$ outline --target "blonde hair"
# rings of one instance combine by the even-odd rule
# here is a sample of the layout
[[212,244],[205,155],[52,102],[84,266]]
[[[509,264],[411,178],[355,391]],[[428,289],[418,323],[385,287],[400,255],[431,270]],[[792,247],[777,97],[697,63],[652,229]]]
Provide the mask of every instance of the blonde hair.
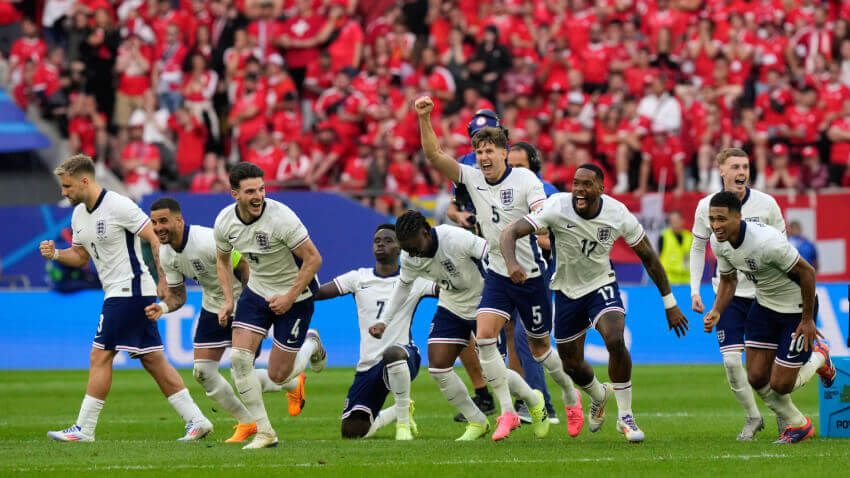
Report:
[[726,148],[719,152],[716,159],[718,165],[723,165],[728,158],[733,157],[741,157],[749,159],[749,158],[746,152],[739,148]]
[[95,171],[94,162],[90,156],[83,154],[75,154],[64,161],[64,162],[54,169],[54,174],[60,176],[64,174],[68,174],[74,177],[78,177],[84,175],[94,177]]

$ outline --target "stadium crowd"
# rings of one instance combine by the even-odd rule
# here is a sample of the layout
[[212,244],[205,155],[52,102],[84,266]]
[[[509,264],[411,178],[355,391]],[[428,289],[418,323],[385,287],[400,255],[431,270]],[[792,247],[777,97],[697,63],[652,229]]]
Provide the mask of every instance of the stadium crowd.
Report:
[[721,189],[713,157],[722,147],[742,147],[752,156],[757,188],[810,190],[850,185],[850,1],[780,0],[376,0],[0,0],[0,51],[8,63],[6,83],[21,107],[33,106],[68,135],[71,153],[84,152],[119,173],[135,198],[155,190],[226,191],[226,169],[243,160],[263,167],[274,187],[390,192],[394,195],[367,195],[362,199],[383,212],[401,207],[398,197],[434,194],[448,186],[421,156],[413,99],[426,93],[436,100],[435,128],[447,152],[459,156],[470,151],[467,126],[479,108],[499,111],[513,141],[529,141],[541,151],[544,179],[568,191],[577,165],[592,161],[605,168],[607,185],[614,193]]

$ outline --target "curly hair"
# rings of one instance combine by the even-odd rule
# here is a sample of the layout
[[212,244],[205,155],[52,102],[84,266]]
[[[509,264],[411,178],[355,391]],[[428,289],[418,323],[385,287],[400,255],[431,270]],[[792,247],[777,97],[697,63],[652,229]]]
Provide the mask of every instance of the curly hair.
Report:
[[396,234],[399,241],[404,241],[412,238],[423,229],[429,229],[430,225],[424,215],[417,211],[412,210],[408,210],[397,219],[396,224]]

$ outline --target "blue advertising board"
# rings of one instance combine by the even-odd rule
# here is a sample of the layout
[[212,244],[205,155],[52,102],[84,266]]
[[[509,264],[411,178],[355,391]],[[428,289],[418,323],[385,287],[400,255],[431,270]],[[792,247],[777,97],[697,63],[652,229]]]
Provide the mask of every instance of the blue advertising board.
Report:
[[[103,296],[102,291],[88,291],[65,295],[45,291],[39,292],[0,292],[0,308],[4,325],[0,330],[0,369],[87,369],[89,361],[89,350],[98,322]],[[721,361],[715,335],[702,332],[702,317],[689,310],[689,291],[687,287],[678,287],[673,291],[690,321],[690,333],[680,340],[668,330],[659,294],[653,286],[621,288],[627,311],[626,343],[636,364],[677,363],[715,363]],[[330,366],[352,366],[358,361],[359,333],[354,302],[350,295],[317,303],[311,326],[318,329],[327,348]],[[158,321],[168,359],[177,367],[188,368],[192,366],[192,332],[201,305],[201,292],[190,290],[187,305]],[[819,327],[829,341],[834,356],[850,356],[846,341],[848,330],[847,284],[821,284],[817,288],[820,304]],[[415,341],[424,350],[431,318],[436,308],[435,298],[422,301],[415,316],[412,333]],[[597,332],[591,332],[588,336],[586,355],[591,362],[599,363],[607,361],[607,352]],[[116,367],[138,367],[139,363],[120,353],[116,361]],[[266,363],[271,343],[267,340],[264,345],[265,351],[257,361],[261,364]],[[708,307],[713,294],[707,285],[702,293]]]

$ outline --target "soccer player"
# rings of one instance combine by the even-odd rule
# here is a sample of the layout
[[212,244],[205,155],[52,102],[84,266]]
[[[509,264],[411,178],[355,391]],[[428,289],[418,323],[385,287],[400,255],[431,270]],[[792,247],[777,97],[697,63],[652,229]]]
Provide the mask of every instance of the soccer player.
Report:
[[235,249],[247,256],[250,272],[248,283],[240,296],[232,328],[232,374],[237,388],[258,429],[254,439],[243,449],[252,449],[276,446],[278,442],[276,434],[270,423],[262,398],[262,382],[253,369],[255,353],[270,328],[274,324],[274,346],[270,354],[268,374],[271,381],[288,391],[300,396],[299,400],[290,400],[289,414],[297,416],[305,402],[304,385],[305,377],[302,373],[309,364],[315,372],[320,372],[326,363],[327,356],[317,331],[309,328],[313,312],[313,294],[316,273],[322,262],[320,254],[310,239],[306,228],[292,210],[282,203],[266,198],[262,169],[250,163],[238,163],[230,172],[231,193],[236,202],[221,211],[215,221],[214,234],[217,247],[217,273],[224,295],[224,304],[218,313],[219,324],[225,325],[234,311],[231,252]]
[[[401,273],[384,315],[370,330],[373,336],[380,337],[393,323],[402,304],[409,295],[416,278],[423,278],[436,282],[440,287],[438,308],[433,318],[428,340],[429,371],[447,400],[464,415],[468,424],[465,433],[456,441],[472,441],[485,435],[490,429],[489,421],[472,400],[460,378],[454,370],[454,364],[460,352],[466,347],[477,326],[476,311],[484,285],[482,261],[488,256],[488,244],[484,239],[461,228],[445,225],[431,228],[424,216],[416,211],[408,211],[397,219],[396,233],[403,252],[401,258]],[[545,419],[544,403],[540,392],[532,390],[515,371],[509,370],[506,375],[520,398],[535,405],[533,410],[536,415],[534,430],[536,436],[543,437],[548,433],[548,423]],[[504,367],[504,356],[494,343],[494,347]]]
[[94,441],[96,424],[112,383],[112,362],[119,351],[127,351],[131,358],[137,358],[154,379],[169,402],[186,422],[186,433],[179,441],[198,440],[213,431],[213,425],[202,413],[191,397],[181,377],[165,357],[157,325],[145,317],[145,308],[156,301],[157,287],[142,259],[140,238],[148,240],[158,263],[159,243],[148,218],[140,208],[128,198],[102,188],[95,179],[95,167],[90,157],[79,154],[70,157],[54,170],[60,181],[62,193],[75,207],[72,217],[72,247],[58,251],[53,241],[44,241],[39,245],[42,256],[71,267],[83,267],[92,259],[102,282],[105,299],[91,350],[90,369],[86,392],[76,423],[65,430],[48,432],[49,437],[58,441]]
[[[709,203],[709,219],[713,234],[710,239],[720,277],[716,299],[711,310],[704,318],[704,330],[709,333],[721,319],[722,314],[732,301],[736,290],[738,272],[743,273],[755,287],[755,300],[747,314],[745,323],[747,370],[749,383],[762,399],[787,425],[775,443],[797,443],[812,436],[814,432],[811,420],[803,415],[792,403],[790,394],[799,383],[800,368],[809,360],[819,333],[816,328],[815,270],[799,254],[780,231],[764,224],[742,220],[742,205],[736,194],[729,190],[714,194]],[[827,354],[825,366],[834,378],[835,370]]]
[[[418,349],[411,339],[411,324],[416,308],[423,297],[436,296],[438,288],[434,282],[418,278],[410,287],[410,292],[403,300],[391,328],[378,339],[370,335],[369,328],[384,316],[392,294],[398,283],[400,271],[399,260],[401,249],[392,224],[380,224],[374,233],[372,251],[376,261],[373,268],[362,268],[348,272],[321,286],[315,296],[317,301],[353,293],[357,307],[360,336],[360,355],[353,383],[348,392],[342,416],[341,433],[344,438],[368,437],[387,424],[396,421],[396,440],[411,440],[419,431],[412,416],[413,402],[410,398],[410,383],[418,374],[421,359]],[[387,395],[392,390],[396,405],[381,411]]]
[[[728,306],[724,308],[716,329],[717,336],[729,385],[735,396],[747,414],[747,419],[737,439],[743,441],[752,440],[757,432],[764,428],[764,420],[756,405],[752,389],[748,386],[747,375],[743,365],[742,354],[745,348],[745,319],[754,302],[755,286],[743,273],[739,273],[734,296]],[[749,158],[743,150],[735,148],[726,148],[717,155],[717,162],[724,190],[734,193],[741,203],[742,214],[747,222],[759,222],[770,226],[785,236],[786,229],[780,208],[772,196],[749,187]],[[690,254],[690,276],[692,308],[696,313],[704,313],[705,309],[700,297],[700,285],[705,264],[705,248],[712,231],[709,222],[709,203],[715,194],[711,194],[700,201],[696,209],[693,228],[693,242]],[[804,377],[810,377],[825,364],[828,351],[826,344],[820,344],[816,350],[820,353],[812,355],[812,362],[805,365]],[[718,273],[712,281],[716,293],[720,278]],[[779,433],[784,432],[784,426],[779,423]]]
[[[512,282],[522,284],[528,280],[527,273],[517,260],[516,245],[519,238],[538,232],[549,232],[557,265],[550,285],[555,292],[555,339],[566,370],[572,378],[592,398],[588,426],[591,432],[598,432],[604,421],[605,406],[613,390],[618,407],[617,429],[632,443],[644,440],[644,433],[636,424],[631,407],[631,358],[623,337],[625,314],[610,256],[614,241],[621,236],[638,256],[662,295],[669,327],[680,337],[686,333],[688,321],[676,305],[666,274],[641,225],[622,203],[604,194],[604,173],[597,165],[585,164],[578,167],[574,177],[572,193],[560,193],[550,196],[541,207],[507,227],[502,233],[501,242],[502,254]],[[604,339],[609,355],[608,373],[613,383],[600,384],[584,356],[586,332],[594,327]]]
[[[418,115],[423,149],[430,163],[450,180],[466,186],[475,207],[477,222],[492,251],[490,257],[480,304],[476,314],[477,328],[476,337],[482,369],[500,404],[502,414],[497,420],[499,424],[493,435],[494,440],[505,438],[520,422],[510,396],[506,375],[506,366],[498,351],[497,337],[514,310],[518,310],[524,324],[531,351],[535,359],[540,362],[562,389],[562,397],[567,408],[580,407],[578,395],[563,368],[557,352],[550,345],[551,316],[551,295],[542,276],[545,267],[534,237],[519,246],[520,258],[530,280],[525,284],[512,284],[498,246],[500,233],[509,223],[526,215],[545,200],[542,183],[531,171],[507,167],[507,140],[502,129],[484,127],[471,138],[479,169],[459,164],[451,157],[442,151],[432,127],[430,115],[434,105],[428,96],[417,99],[414,105]],[[511,389],[522,396],[532,396],[532,402],[526,402],[534,422],[541,420],[548,422],[547,416],[534,417],[546,408],[544,403],[539,403],[528,385],[521,379],[514,384],[522,389]],[[570,417],[578,414],[568,414],[568,428],[572,429]]]
[[[185,277],[192,278],[203,289],[202,306],[193,341],[194,368],[193,375],[214,403],[231,413],[238,421],[235,433],[225,442],[232,443],[242,442],[256,433],[257,428],[248,411],[236,395],[231,386],[219,372],[219,363],[226,348],[231,345],[231,319],[223,326],[219,324],[217,311],[224,305],[224,295],[217,274],[215,241],[212,229],[196,225],[184,224],[179,202],[170,197],[161,197],[151,205],[151,221],[155,233],[160,242],[159,257],[168,287],[168,291],[162,302],[148,305],[145,310],[147,317],[154,322],[164,315],[185,305],[186,297]],[[233,296],[238,298],[250,274],[247,263],[238,251],[234,250],[231,254],[233,270],[239,273],[240,280],[233,282]],[[257,374],[268,380],[267,370],[256,370]]]

